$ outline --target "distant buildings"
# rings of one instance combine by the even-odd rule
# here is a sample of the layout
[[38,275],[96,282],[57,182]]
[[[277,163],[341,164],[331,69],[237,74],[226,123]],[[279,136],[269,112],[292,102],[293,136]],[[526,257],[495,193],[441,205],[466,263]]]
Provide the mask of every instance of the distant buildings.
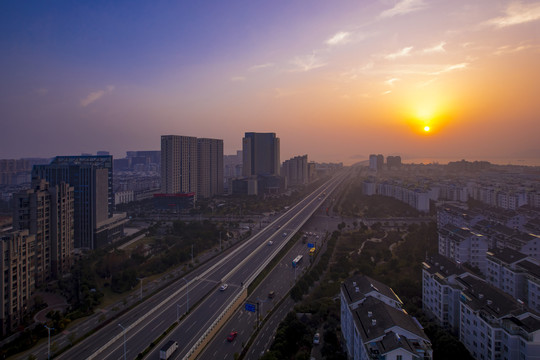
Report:
[[264,133],[246,132],[242,142],[243,146],[243,175],[247,177],[260,175],[267,176],[269,175],[276,176],[280,175],[280,139],[276,137],[276,133]]
[[232,180],[232,193],[238,194],[257,195],[277,193],[281,192],[285,187],[285,180],[280,175],[280,142],[275,133],[264,133],[246,132],[242,142],[242,154],[243,158],[242,165],[242,172],[243,178]]
[[[110,223],[109,219],[113,217],[114,202],[113,191],[112,156],[91,156],[58,156],[47,165],[37,165],[33,167],[32,177],[38,179],[44,179],[53,187],[62,183],[67,183],[74,188],[74,231],[75,247],[93,249],[100,247],[112,242],[112,238],[102,243],[97,243],[96,238],[98,228],[104,230],[103,223]],[[115,227],[122,226],[122,222],[114,222]]]
[[[178,207],[191,206],[197,198],[206,198],[223,194],[223,140],[174,135],[162,135],[161,140],[161,195],[155,196],[156,206],[161,209],[167,208],[168,199],[175,210],[183,210]],[[185,201],[187,196],[194,199]]]
[[197,164],[197,138],[195,137],[172,135],[163,135],[161,138],[161,192],[165,194],[190,193],[196,194],[197,189],[197,177],[198,173]]
[[309,182],[308,163],[308,158],[306,154],[302,156],[297,156],[283,162],[281,169],[281,175],[285,177],[287,186],[304,185]]
[[390,287],[366,276],[355,276],[344,281],[341,286],[340,296],[341,300],[341,329],[348,357],[355,360],[390,359],[401,359],[428,360],[433,358],[431,343],[417,320],[406,313],[402,308],[402,302]]

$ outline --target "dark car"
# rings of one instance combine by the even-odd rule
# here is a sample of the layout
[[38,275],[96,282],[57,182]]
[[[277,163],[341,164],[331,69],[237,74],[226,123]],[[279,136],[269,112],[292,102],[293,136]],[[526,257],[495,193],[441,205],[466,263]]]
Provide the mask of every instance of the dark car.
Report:
[[237,331],[232,331],[227,338],[227,341],[231,342],[234,341],[234,340],[237,336],[238,335]]
[[268,293],[268,298],[274,298],[274,296],[275,294],[273,290]]

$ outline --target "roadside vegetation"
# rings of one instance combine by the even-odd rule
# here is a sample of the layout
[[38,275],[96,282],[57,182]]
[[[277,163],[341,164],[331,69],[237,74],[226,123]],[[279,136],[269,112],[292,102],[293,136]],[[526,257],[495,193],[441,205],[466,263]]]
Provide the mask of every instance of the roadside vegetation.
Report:
[[[459,339],[429,320],[422,312],[422,271],[421,264],[427,253],[437,252],[437,230],[435,222],[411,225],[401,228],[384,228],[380,222],[369,227],[362,223],[355,223],[353,228],[343,222],[337,226],[340,232],[334,232],[324,255],[329,261],[319,261],[320,268],[314,267],[300,279],[291,292],[291,296],[297,303],[294,310],[282,322],[277,331],[275,339],[269,350],[261,360],[288,359],[309,360],[315,332],[319,332],[322,338],[321,353],[324,359],[346,360],[346,355],[341,347],[340,310],[340,301],[339,296],[341,283],[354,274],[364,274],[382,282],[393,288],[403,302],[407,312],[419,320],[432,343],[435,359],[473,359]],[[351,181],[345,188],[334,208],[343,216],[384,218],[395,217],[416,217],[420,215],[416,210],[394,199],[380,196],[365,196],[361,194],[361,186]]]

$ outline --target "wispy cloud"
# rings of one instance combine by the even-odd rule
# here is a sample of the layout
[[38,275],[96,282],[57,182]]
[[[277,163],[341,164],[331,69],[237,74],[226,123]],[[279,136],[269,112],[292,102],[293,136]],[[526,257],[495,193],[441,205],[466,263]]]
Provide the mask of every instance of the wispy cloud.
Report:
[[385,56],[385,58],[393,60],[394,59],[401,57],[409,56],[411,51],[412,51],[413,47],[412,46],[410,47],[406,47],[395,53],[389,54]]
[[348,32],[338,32],[332,37],[326,41],[326,44],[333,46],[334,45],[344,44],[350,41],[350,36],[352,35]]
[[327,65],[318,57],[314,54],[303,56],[297,56],[290,62],[297,68],[293,71],[302,71],[307,72]]
[[514,53],[530,49],[538,48],[537,46],[529,45],[523,45],[513,46],[507,45],[505,46],[501,46],[497,48],[493,54],[496,55],[502,55]]
[[79,102],[82,107],[86,107],[91,104],[98,100],[105,95],[110,93],[114,90],[114,86],[112,85],[108,85],[105,89],[99,90],[91,93]]
[[504,16],[499,17],[488,20],[485,24],[494,26],[500,28],[534,21],[540,19],[540,2],[537,2],[528,4],[524,4],[520,2],[513,2],[508,5]]
[[37,88],[39,89],[35,89],[35,93],[36,93],[41,96],[47,95],[49,91],[47,88]]
[[248,71],[253,72],[261,70],[267,68],[273,67],[276,65],[273,63],[265,63],[263,64],[255,65],[250,67],[248,70]]
[[229,79],[233,82],[241,82],[246,81],[246,77],[242,76],[234,76]]
[[457,63],[459,64],[448,65],[438,71],[432,72],[431,75],[439,75],[445,73],[446,73],[457,70],[462,70],[468,67],[469,63]]
[[423,0],[402,0],[397,3],[391,8],[384,11],[380,13],[379,18],[390,18],[396,16],[402,15],[420,10],[421,10],[427,7]]
[[422,51],[425,53],[439,53],[447,51],[444,48],[444,47],[446,43],[444,42],[442,42],[430,48],[427,48]]
[[387,85],[394,86],[394,83],[400,80],[399,78],[392,78],[385,81],[385,82]]

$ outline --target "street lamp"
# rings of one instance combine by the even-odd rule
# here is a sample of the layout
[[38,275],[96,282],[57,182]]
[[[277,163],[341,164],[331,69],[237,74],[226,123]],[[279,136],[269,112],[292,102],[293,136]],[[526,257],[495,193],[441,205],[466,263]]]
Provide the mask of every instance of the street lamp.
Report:
[[135,278],[140,281],[140,298],[142,301],[143,289],[143,282],[142,284],[143,278]]
[[186,308],[186,313],[190,312],[189,311],[189,284],[186,278],[183,278],[183,279],[186,283],[186,291],[187,295]]
[[46,325],[44,325],[48,331],[48,359],[50,359],[50,331],[55,329],[53,328],[51,328]]
[[123,338],[124,346],[123,344],[124,350],[124,360],[126,360],[126,336],[125,338],[126,332],[126,330],[120,323],[117,325],[123,329]]
[[220,248],[220,253],[222,251],[222,247],[221,236],[222,232],[220,230],[219,234]]

